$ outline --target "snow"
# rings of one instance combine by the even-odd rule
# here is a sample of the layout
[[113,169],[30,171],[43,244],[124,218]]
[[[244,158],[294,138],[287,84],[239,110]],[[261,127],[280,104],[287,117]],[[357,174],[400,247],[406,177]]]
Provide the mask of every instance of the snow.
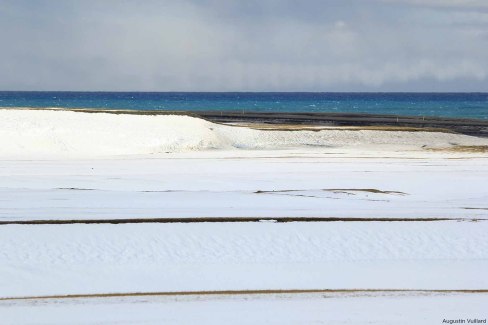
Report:
[[163,154],[167,152],[196,151],[214,149],[274,149],[296,147],[349,147],[356,148],[369,147],[388,148],[392,146],[408,148],[419,148],[423,145],[434,147],[449,147],[454,143],[462,145],[488,145],[488,140],[461,135],[437,132],[397,132],[362,130],[353,131],[349,130],[333,129],[318,131],[266,131],[234,126],[226,126],[187,116],[169,115],[141,115],[75,112],[54,110],[0,109],[0,157],[93,157],[122,155]]
[[[486,158],[448,159],[453,156],[424,156],[411,153],[406,157],[391,155],[387,157],[358,157],[346,155],[297,151],[260,152],[261,156],[236,156],[234,152],[215,151],[210,153],[173,154],[163,159],[148,159],[138,158],[83,160],[16,160],[0,162],[0,220],[133,218],[166,217],[291,217],[406,217],[410,218],[429,217],[488,218],[486,182],[488,175],[488,166]],[[372,189],[403,192],[405,195],[359,191],[329,191],[335,189]],[[256,191],[276,191],[262,193]]]
[[89,293],[240,290],[262,289],[476,289],[488,287],[488,278],[478,276],[488,268],[488,222],[401,222],[235,223],[80,225],[1,225],[2,250],[0,256],[0,284],[3,296],[32,296]]
[[[52,323],[278,323],[400,323],[439,324],[445,318],[486,318],[487,294],[419,292],[328,294],[253,295],[172,297],[124,297],[5,300],[1,298],[53,295],[214,290],[348,289],[480,290],[488,288],[488,240],[488,192],[486,186],[488,173],[487,152],[429,151],[422,148],[448,148],[455,144],[468,146],[487,145],[487,139],[435,132],[350,131],[339,129],[316,131],[260,131],[242,127],[216,124],[186,116],[145,116],[41,110],[0,110],[0,221],[222,217],[270,217],[403,218],[407,221],[389,221],[184,223],[24,225],[0,224],[0,322],[8,324]],[[428,217],[457,219],[446,221],[413,221]]]

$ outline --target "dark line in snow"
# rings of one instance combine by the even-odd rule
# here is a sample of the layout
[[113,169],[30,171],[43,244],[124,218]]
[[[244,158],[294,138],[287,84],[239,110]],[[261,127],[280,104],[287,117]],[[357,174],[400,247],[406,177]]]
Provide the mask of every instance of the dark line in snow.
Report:
[[233,223],[256,222],[270,222],[277,223],[300,222],[424,222],[447,221],[484,221],[488,219],[454,218],[383,218],[363,218],[353,217],[349,218],[345,217],[190,217],[186,218],[146,218],[114,219],[78,219],[56,220],[16,220],[0,221],[0,225],[47,225],[86,224],[124,224],[147,223]]
[[11,300],[58,299],[91,298],[123,297],[146,296],[180,296],[203,295],[255,295],[278,294],[328,293],[425,293],[442,293],[446,294],[453,293],[464,293],[479,294],[488,293],[488,289],[456,289],[452,290],[446,289],[363,289],[282,289],[273,289],[269,290],[233,290],[211,291],[186,291],[164,292],[141,292],[119,293],[80,294],[62,295],[38,296],[8,297],[0,298],[0,301]]

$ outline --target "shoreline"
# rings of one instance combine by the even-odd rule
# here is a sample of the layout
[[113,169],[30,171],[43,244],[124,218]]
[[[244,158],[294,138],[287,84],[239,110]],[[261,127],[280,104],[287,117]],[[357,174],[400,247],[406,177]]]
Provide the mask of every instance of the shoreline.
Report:
[[362,113],[305,113],[279,112],[227,111],[152,111],[117,109],[66,108],[43,108],[21,107],[0,107],[0,110],[16,110],[20,109],[27,110],[70,111],[76,112],[139,115],[184,115],[204,119],[211,122],[224,124],[233,123],[260,124],[281,125],[320,126],[361,127],[389,127],[427,129],[438,129],[478,137],[488,137],[488,120],[444,117],[387,115]]

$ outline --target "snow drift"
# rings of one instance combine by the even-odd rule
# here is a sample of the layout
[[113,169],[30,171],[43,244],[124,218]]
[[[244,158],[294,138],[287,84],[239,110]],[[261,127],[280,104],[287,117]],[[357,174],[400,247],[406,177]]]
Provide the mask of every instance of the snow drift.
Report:
[[212,123],[202,119],[178,115],[143,115],[75,112],[60,110],[0,109],[0,157],[41,155],[94,156],[136,155],[154,154],[179,151],[194,151],[214,149],[279,149],[297,147],[342,147],[349,146],[362,148],[379,145],[399,146],[409,146],[419,148],[423,145],[443,147],[455,144],[471,145],[488,144],[488,140],[461,135],[436,132],[410,132],[332,129],[317,131],[293,131],[259,130],[238,126],[223,125]]

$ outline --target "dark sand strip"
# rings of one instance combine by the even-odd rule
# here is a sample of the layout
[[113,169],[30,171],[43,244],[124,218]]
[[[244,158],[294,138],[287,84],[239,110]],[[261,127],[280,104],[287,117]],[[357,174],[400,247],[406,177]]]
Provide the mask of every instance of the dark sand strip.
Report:
[[37,296],[9,297],[1,297],[0,301],[13,300],[30,300],[53,299],[98,298],[121,297],[167,296],[205,296],[228,295],[258,295],[281,294],[332,293],[403,293],[436,294],[453,294],[457,293],[474,294],[483,294],[488,293],[488,289],[478,289],[474,290],[468,289],[446,290],[406,289],[296,289],[272,290],[234,290],[212,291],[186,291],[164,292],[141,292],[119,293],[84,294],[59,295]]
[[390,131],[394,131],[396,127],[400,131],[410,128],[415,128],[417,132],[423,129],[426,131],[452,132],[469,135],[477,136],[488,137],[488,121],[484,120],[447,118],[439,117],[407,116],[366,114],[324,113],[278,113],[246,112],[242,113],[230,111],[222,112],[210,111],[193,113],[200,117],[216,123],[259,123],[275,125],[283,124],[296,125],[323,126],[366,127],[391,127]]
[[119,219],[76,219],[58,220],[54,219],[48,220],[18,220],[0,221],[0,225],[54,225],[77,224],[125,224],[148,223],[232,223],[255,222],[272,222],[277,223],[300,222],[425,222],[448,221],[468,221],[472,222],[483,221],[487,219],[461,218],[358,218],[354,217],[350,218],[338,217],[199,217],[191,217],[189,218],[141,218]]

